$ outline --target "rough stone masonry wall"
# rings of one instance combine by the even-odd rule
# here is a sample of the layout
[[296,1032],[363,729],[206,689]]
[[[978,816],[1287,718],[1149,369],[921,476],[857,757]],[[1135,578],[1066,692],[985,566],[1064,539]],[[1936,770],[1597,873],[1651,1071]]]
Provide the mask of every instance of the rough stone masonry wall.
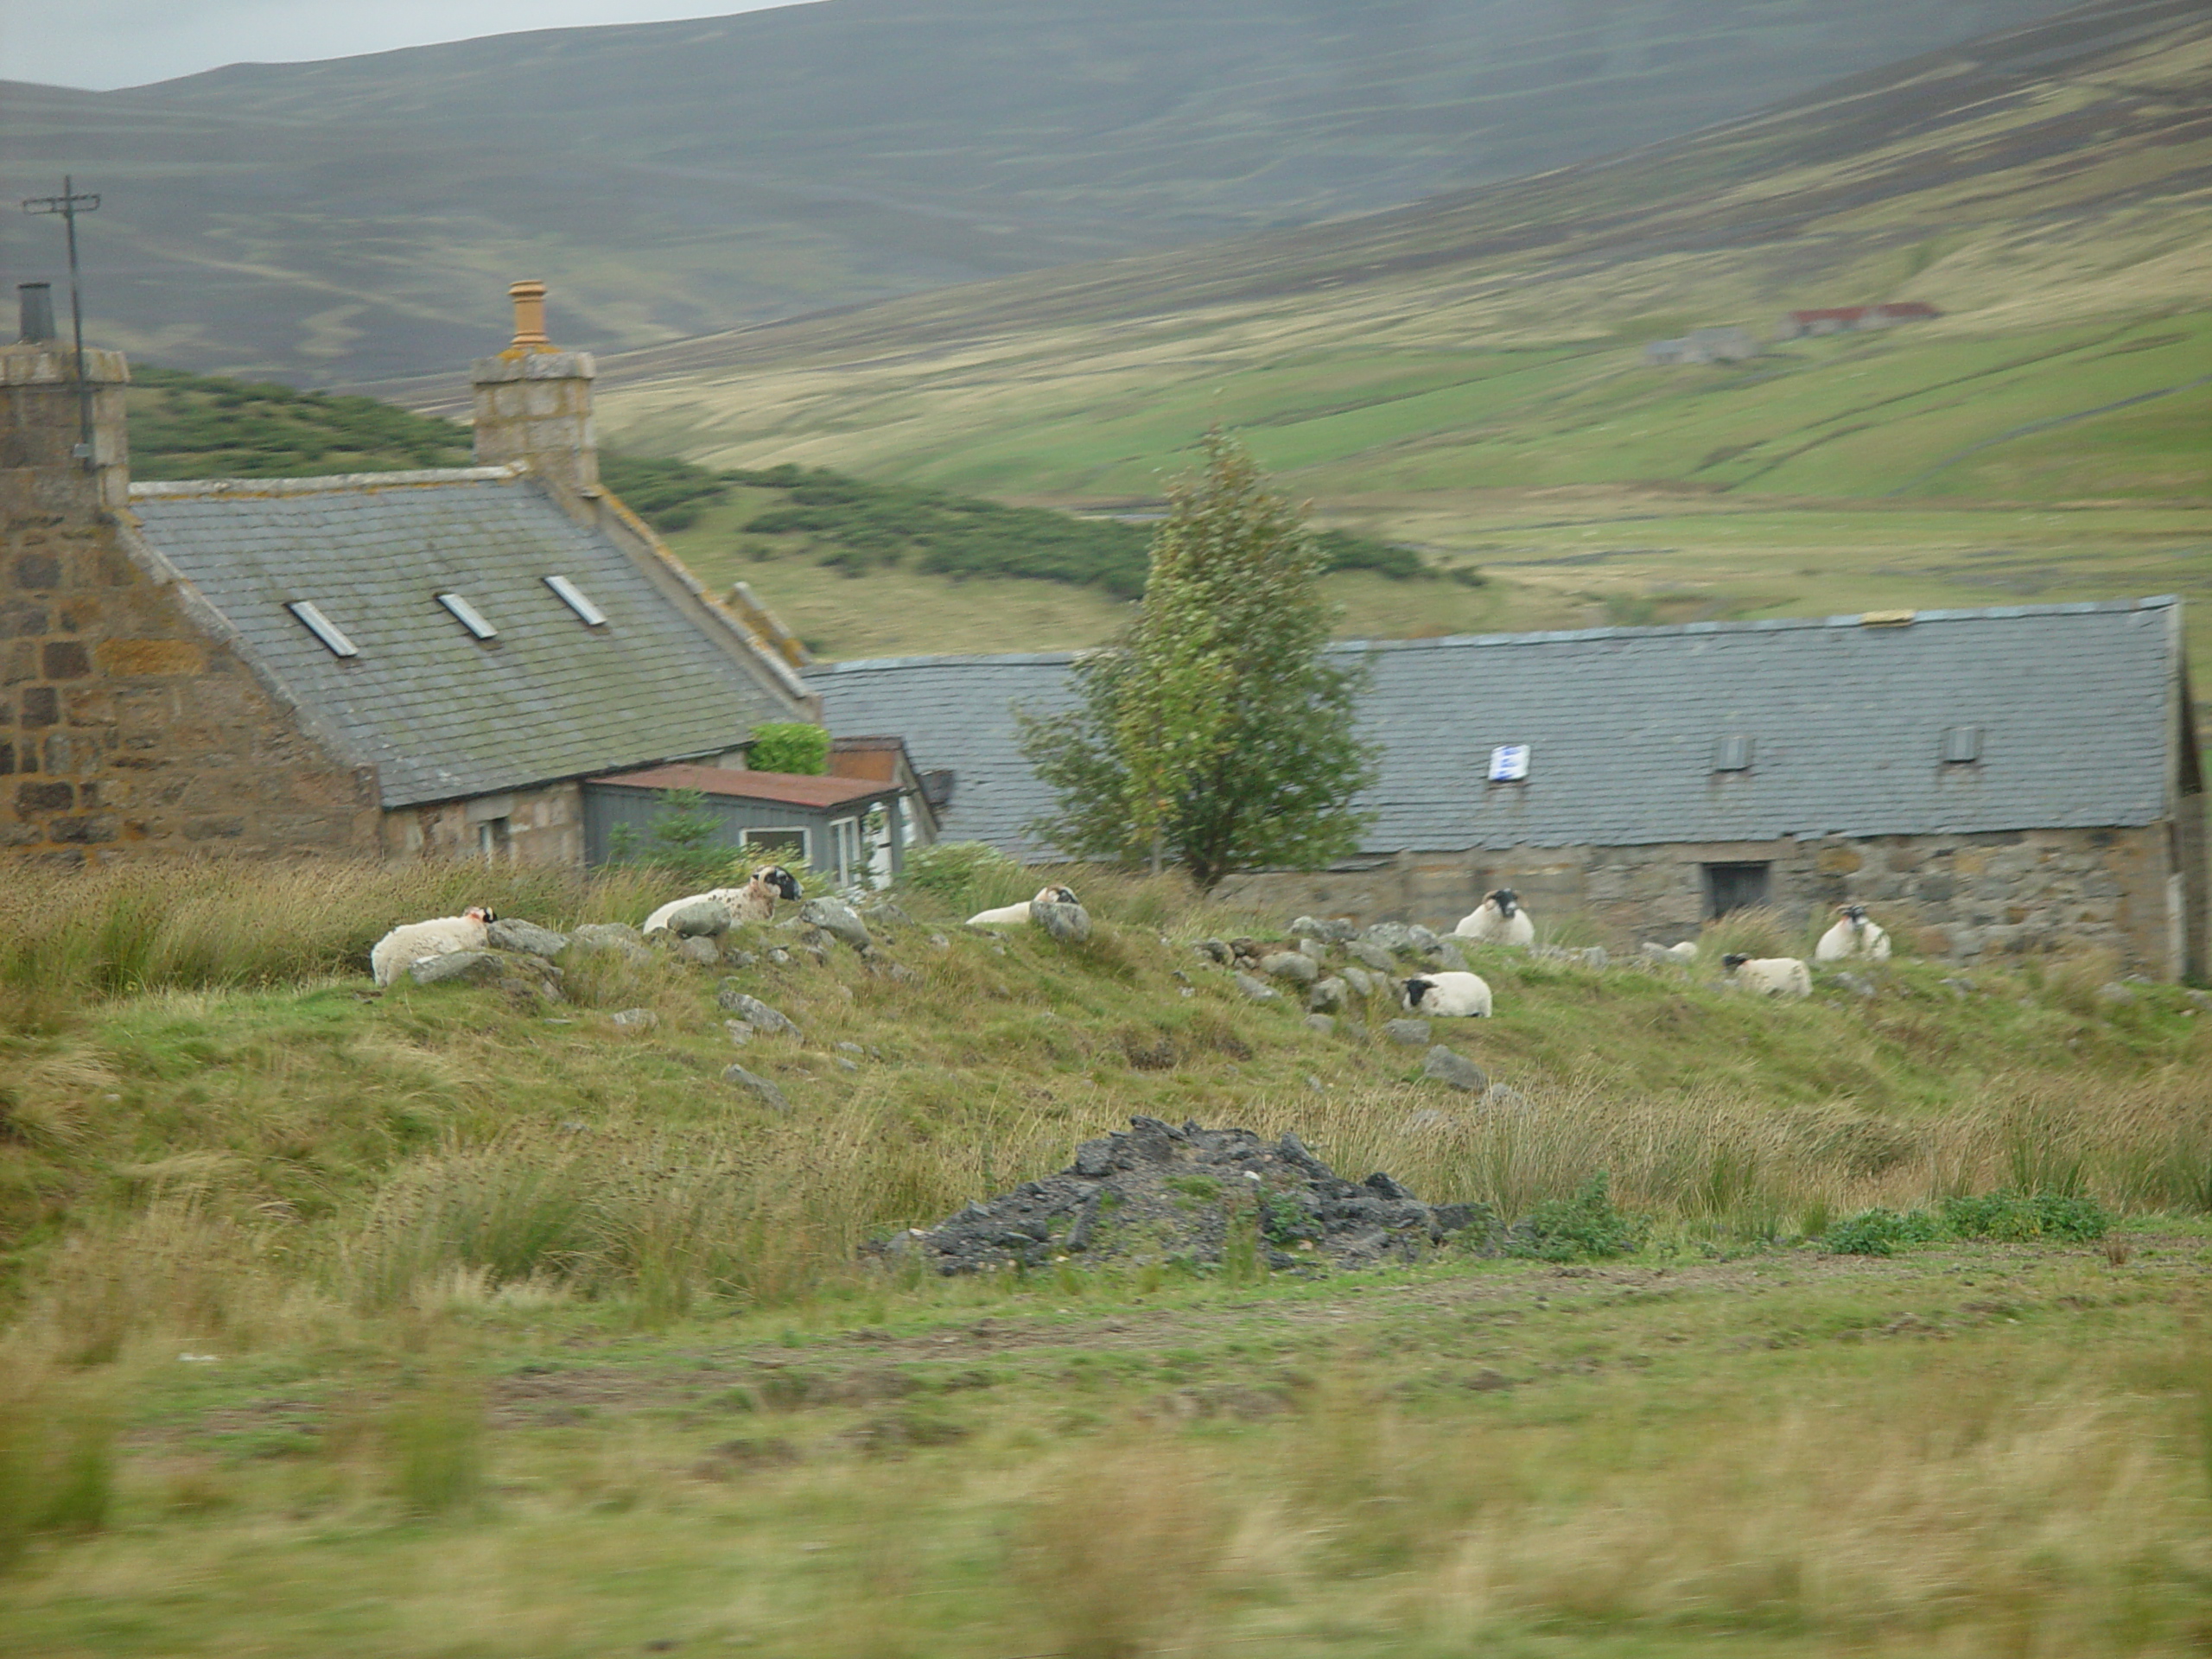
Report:
[[501,855],[518,863],[558,864],[581,868],[586,857],[581,785],[573,781],[533,790],[392,810],[383,816],[383,847],[387,858],[471,858],[481,856],[480,825],[489,822],[504,829],[505,847]]
[[374,772],[335,761],[216,633],[202,626],[129,527],[123,407],[127,372],[119,353],[88,352],[87,380],[95,388],[95,467],[89,473],[69,454],[79,436],[78,404],[67,354],[19,346],[0,349],[0,852],[65,866],[159,855],[264,853],[374,854],[378,817]]
[[1445,931],[1494,887],[1514,887],[1541,926],[1579,918],[1586,935],[1616,950],[1694,938],[1706,916],[1706,862],[1769,862],[1771,904],[1809,936],[1836,903],[1859,901],[1923,953],[1964,960],[2094,946],[2114,950],[2130,969],[2170,978],[2180,975],[2171,835],[2164,823],[2133,829],[2043,830],[1915,836],[1401,854],[1363,868],[1255,874],[1223,884],[1223,901],[1283,912],[1417,923]]

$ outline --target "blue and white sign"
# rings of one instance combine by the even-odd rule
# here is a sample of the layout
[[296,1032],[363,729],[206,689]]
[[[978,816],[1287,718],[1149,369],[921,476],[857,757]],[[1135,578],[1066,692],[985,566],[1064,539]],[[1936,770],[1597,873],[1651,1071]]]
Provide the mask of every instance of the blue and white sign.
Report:
[[1497,746],[1491,753],[1488,778],[1492,782],[1525,781],[1529,774],[1531,747],[1522,744]]

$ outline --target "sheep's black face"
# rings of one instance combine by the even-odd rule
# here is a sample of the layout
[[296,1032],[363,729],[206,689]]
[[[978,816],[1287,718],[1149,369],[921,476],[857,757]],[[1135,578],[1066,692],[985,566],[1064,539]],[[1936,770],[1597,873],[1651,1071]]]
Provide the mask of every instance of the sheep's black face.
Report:
[[1418,1008],[1426,995],[1435,987],[1433,981],[1415,976],[1404,982],[1404,994],[1406,1004],[1409,1008]]
[[756,873],[755,879],[770,887],[784,899],[796,902],[803,897],[801,888],[791,874],[781,867],[769,866]]
[[1072,890],[1065,887],[1057,887],[1052,889],[1054,902],[1071,906],[1077,905],[1078,901]]
[[1510,919],[1516,914],[1519,903],[1517,893],[1509,889],[1500,889],[1492,893],[1491,896],[1497,905],[1503,917]]
[[465,918],[474,920],[488,925],[499,918],[489,906],[476,906],[468,907],[463,913]]
[[1848,905],[1841,907],[1844,918],[1854,925],[1863,925],[1866,919],[1866,912],[1864,906]]
[[1723,969],[1732,971],[1739,968],[1751,959],[1747,955],[1738,953],[1728,953],[1721,958]]

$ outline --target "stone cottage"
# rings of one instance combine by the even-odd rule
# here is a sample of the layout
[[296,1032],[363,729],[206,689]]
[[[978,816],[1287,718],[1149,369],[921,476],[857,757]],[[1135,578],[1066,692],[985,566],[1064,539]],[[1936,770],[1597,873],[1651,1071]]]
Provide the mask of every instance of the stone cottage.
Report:
[[475,467],[324,478],[130,484],[124,421],[127,367],[120,353],[85,353],[91,453],[79,455],[80,407],[69,353],[45,340],[0,349],[0,850],[62,864],[189,853],[480,855],[580,864],[584,857],[582,779],[676,761],[737,766],[754,724],[819,718],[819,703],[780,651],[717,602],[597,479],[588,354],[555,350],[543,333],[543,284],[516,283],[513,345],[475,364]]
[[[1324,872],[1264,872],[1225,885],[1223,897],[1276,910],[1449,925],[1497,885],[1518,888],[1541,922],[1584,917],[1614,949],[1681,939],[1737,906],[1765,904],[1806,925],[1842,900],[1863,900],[1924,951],[1963,959],[2086,944],[2111,947],[2139,972],[2201,977],[2208,969],[2204,780],[2190,710],[2179,601],[2153,600],[1350,644],[1332,648],[1370,669],[1362,724],[1384,752],[1363,852]],[[954,769],[960,788],[941,818],[944,837],[984,840],[1024,857],[1050,856],[1027,827],[1052,804],[1016,749],[1009,704],[1047,711],[1065,705],[1070,654],[843,663],[808,671],[832,721],[850,728],[899,723],[919,766]]]

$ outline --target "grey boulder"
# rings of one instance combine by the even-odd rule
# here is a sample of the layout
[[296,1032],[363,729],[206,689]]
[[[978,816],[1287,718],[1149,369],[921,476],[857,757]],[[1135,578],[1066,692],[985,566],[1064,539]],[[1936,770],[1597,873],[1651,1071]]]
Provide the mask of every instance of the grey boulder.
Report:
[[410,977],[418,985],[494,983],[507,973],[507,958],[491,951],[457,951],[423,958],[412,963],[408,969]]
[[717,994],[718,1005],[726,1012],[735,1014],[755,1030],[762,1033],[796,1032],[798,1028],[785,1015],[764,1002],[736,988],[734,984],[725,982]]
[[1486,1075],[1474,1063],[1445,1046],[1436,1045],[1429,1049],[1423,1065],[1423,1077],[1463,1092],[1481,1093],[1489,1085]]
[[724,1082],[752,1092],[776,1111],[789,1111],[789,1103],[778,1085],[771,1080],[753,1072],[741,1065],[732,1064],[721,1073]]
[[679,939],[670,953],[678,959],[700,966],[712,967],[722,964],[722,955],[720,946],[714,938],[708,937],[687,937]]
[[1246,995],[1255,1001],[1280,1000],[1277,990],[1262,981],[1245,973],[1238,972],[1234,976],[1236,986]]
[[569,937],[569,950],[578,953],[615,952],[635,961],[649,960],[650,957],[643,944],[642,937],[635,928],[621,924],[588,924],[574,929]]
[[1396,964],[1391,951],[1385,947],[1363,939],[1357,939],[1345,945],[1346,951],[1353,959],[1377,974],[1388,976],[1395,970]]
[[503,918],[489,925],[486,941],[492,949],[518,952],[548,959],[556,955],[569,944],[569,936],[522,919]]
[[1272,977],[1309,985],[1316,982],[1319,976],[1319,965],[1312,959],[1300,952],[1275,952],[1261,958],[1258,964],[1262,972]]
[[819,929],[855,950],[864,950],[873,943],[868,930],[857,913],[842,902],[831,899],[817,899],[807,901],[799,912],[799,920]]
[[732,928],[734,918],[728,906],[716,899],[697,898],[677,908],[666,919],[666,931],[674,938],[719,938]]
[[1385,1034],[1392,1042],[1408,1046],[1428,1045],[1431,1036],[1431,1023],[1424,1019],[1402,1018],[1391,1020],[1384,1027]]
[[1029,909],[1033,923],[1056,941],[1066,944],[1081,944],[1091,938],[1092,924],[1087,912],[1078,904],[1039,901],[1032,899]]
[[1349,923],[1301,914],[1289,924],[1287,931],[1292,938],[1317,940],[1325,943],[1343,943],[1353,938],[1355,931]]
[[1345,998],[1347,988],[1344,980],[1334,976],[1317,981],[1309,990],[1307,999],[1309,1010],[1317,1013],[1331,1013],[1341,1008]]

